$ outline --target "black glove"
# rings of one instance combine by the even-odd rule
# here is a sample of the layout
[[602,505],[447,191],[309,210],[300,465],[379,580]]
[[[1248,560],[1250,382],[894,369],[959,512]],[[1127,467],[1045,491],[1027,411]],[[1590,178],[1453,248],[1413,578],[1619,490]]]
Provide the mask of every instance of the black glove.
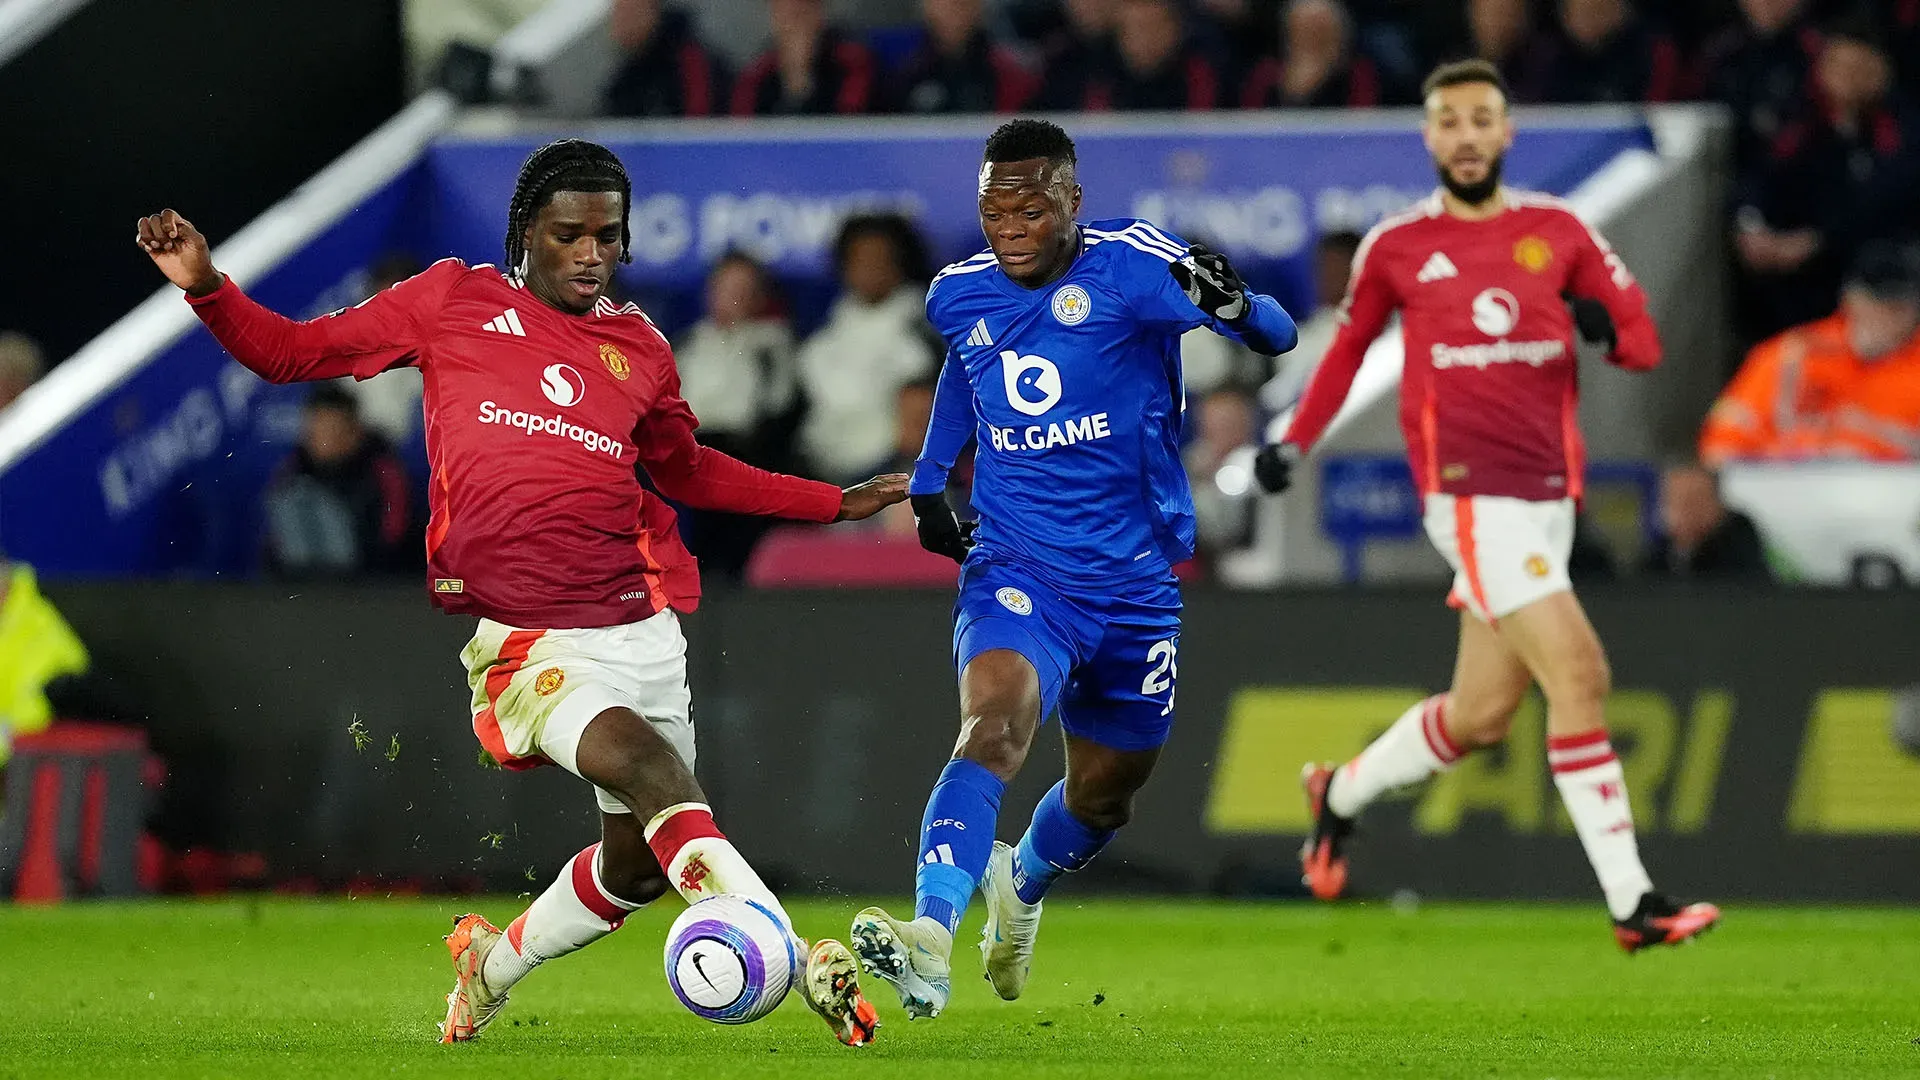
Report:
[[1604,304],[1595,299],[1585,297],[1569,296],[1567,302],[1580,338],[1590,344],[1602,344],[1611,352],[1616,344],[1616,331],[1610,315]]
[[1288,490],[1292,481],[1292,472],[1300,457],[1300,451],[1291,444],[1282,442],[1263,445],[1256,455],[1253,466],[1256,479],[1262,489],[1270,494],[1278,494]]
[[1213,251],[1200,244],[1192,244],[1186,256],[1169,264],[1169,270],[1190,301],[1204,313],[1222,321],[1231,323],[1248,315],[1250,305],[1245,284],[1224,255]]
[[952,558],[956,563],[964,562],[973,544],[972,535],[977,522],[959,522],[946,500],[945,494],[910,495],[909,502],[914,515],[920,544],[926,551]]

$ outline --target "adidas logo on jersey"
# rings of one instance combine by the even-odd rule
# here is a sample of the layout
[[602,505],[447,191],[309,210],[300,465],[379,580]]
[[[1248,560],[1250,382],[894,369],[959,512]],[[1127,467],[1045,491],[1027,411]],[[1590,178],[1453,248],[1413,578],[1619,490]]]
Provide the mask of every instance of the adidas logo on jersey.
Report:
[[502,314],[481,325],[483,330],[523,337],[527,336],[518,317],[516,308],[509,308]]
[[967,343],[972,346],[990,346],[994,343],[983,317],[977,321],[967,339]]
[[1444,253],[1436,251],[1428,259],[1416,276],[1418,283],[1429,283],[1447,278],[1458,277],[1458,271],[1452,262]]

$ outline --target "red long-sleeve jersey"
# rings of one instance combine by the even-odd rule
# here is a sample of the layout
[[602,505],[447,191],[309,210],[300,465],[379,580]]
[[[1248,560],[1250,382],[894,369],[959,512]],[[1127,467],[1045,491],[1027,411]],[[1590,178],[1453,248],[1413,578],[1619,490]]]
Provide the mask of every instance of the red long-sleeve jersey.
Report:
[[575,316],[545,304],[497,269],[448,259],[354,307],[307,322],[296,322],[260,306],[229,280],[211,295],[188,300],[219,342],[242,364],[275,383],[353,376],[364,380],[398,365],[422,368],[431,511],[426,541],[432,598],[444,611],[484,616],[516,627],[550,629],[610,626],[637,621],[669,607],[692,611],[700,595],[696,564],[678,537],[673,509],[640,485],[638,465],[665,496],[702,508],[830,522],[840,512],[841,492],[830,485],[759,470],[698,444],[668,343],[637,306],[601,299],[591,313]]
[[1373,228],[1358,248],[1336,338],[1309,383],[1284,440],[1305,451],[1317,441],[1344,401],[1367,350],[1397,308],[1402,314],[1405,359],[1399,416],[1416,480],[1424,493],[1510,496],[1539,502],[1580,496],[1585,453],[1577,423],[1577,364],[1571,319],[1564,296],[1598,299],[1612,316],[1617,342],[1608,360],[1626,369],[1645,370],[1658,365],[1662,349],[1641,288],[1604,240],[1560,199],[1513,190],[1502,213],[1476,222],[1446,214],[1439,192]]

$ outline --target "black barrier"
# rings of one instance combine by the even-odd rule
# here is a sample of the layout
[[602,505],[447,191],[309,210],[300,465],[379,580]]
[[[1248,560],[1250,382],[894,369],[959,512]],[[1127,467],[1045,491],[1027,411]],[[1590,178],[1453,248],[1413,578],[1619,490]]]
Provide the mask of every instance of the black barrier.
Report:
[[[274,874],[334,882],[365,875],[533,889],[595,833],[587,789],[555,769],[509,775],[477,765],[458,653],[469,625],[431,612],[413,589],[117,584],[49,588],[105,666],[152,708],[152,743],[174,769],[162,836],[265,855]],[[1920,697],[1920,604],[1903,594],[1629,592],[1583,596],[1611,654],[1617,690],[1608,707],[1651,871],[1677,892],[1740,899],[1910,899],[1920,894],[1920,760],[1890,736],[1895,715]],[[726,828],[771,876],[799,888],[900,892],[909,887],[920,810],[957,729],[946,594],[807,591],[718,595],[688,623],[702,775]],[[1305,814],[1294,779],[1303,760],[1349,756],[1420,696],[1444,686],[1451,669],[1456,619],[1430,593],[1194,593],[1188,594],[1175,735],[1128,828],[1086,874],[1087,885],[1163,890],[1290,891]],[[1356,848],[1355,888],[1452,896],[1590,897],[1597,891],[1549,780],[1538,701],[1523,707],[1507,749],[1475,756],[1425,790],[1370,810]],[[1002,836],[1011,839],[1059,768],[1058,730],[1051,725],[1004,805]]]

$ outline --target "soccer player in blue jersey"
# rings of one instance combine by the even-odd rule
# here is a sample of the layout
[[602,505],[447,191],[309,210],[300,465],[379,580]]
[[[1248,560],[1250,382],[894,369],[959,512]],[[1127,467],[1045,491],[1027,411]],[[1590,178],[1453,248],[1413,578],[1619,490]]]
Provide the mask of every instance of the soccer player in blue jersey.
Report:
[[[911,1018],[936,1016],[948,1003],[953,934],[977,886],[989,910],[982,948],[988,978],[1003,999],[1016,999],[1025,987],[1044,894],[1060,874],[1086,866],[1127,820],[1172,725],[1182,602],[1172,568],[1194,551],[1194,511],[1179,452],[1183,397],[1179,342],[1183,332],[1204,325],[1270,355],[1289,350],[1298,337],[1292,319],[1272,298],[1249,291],[1224,257],[1131,218],[1077,223],[1081,200],[1073,142],[1054,123],[1020,118],[1001,126],[987,141],[977,190],[980,221],[990,249],[942,270],[928,290],[927,316],[948,344],[933,416],[909,489],[923,546],[962,562],[953,638],[961,701],[961,735],[925,807],[911,921],[868,907],[853,920],[852,942],[866,969],[894,986]],[[1018,848],[994,841],[1001,792],[1023,764],[1040,723],[1057,709],[1066,735],[1067,773],[1043,798]],[[978,440],[973,502],[981,515],[976,529],[961,526],[943,497],[949,469],[970,437]]]

